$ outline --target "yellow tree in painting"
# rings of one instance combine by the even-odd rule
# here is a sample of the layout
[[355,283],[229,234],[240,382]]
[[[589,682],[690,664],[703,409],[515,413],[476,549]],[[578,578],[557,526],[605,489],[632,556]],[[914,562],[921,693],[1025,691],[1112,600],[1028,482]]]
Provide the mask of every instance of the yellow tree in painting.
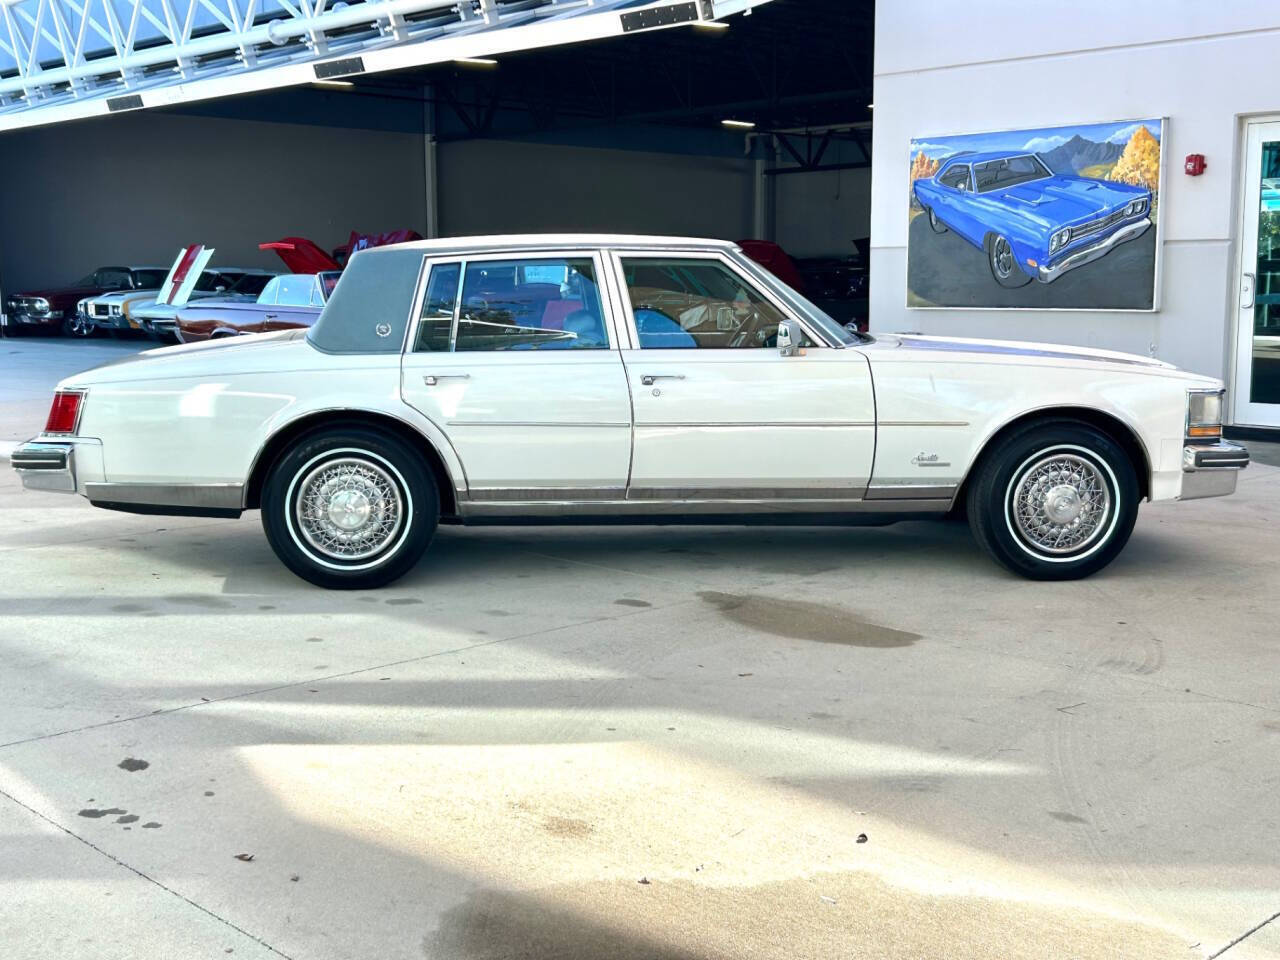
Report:
[[1112,181],[1146,187],[1154,193],[1159,188],[1160,164],[1160,143],[1145,126],[1139,126],[1129,140],[1114,167],[1106,178]]
[[931,177],[936,174],[939,167],[939,161],[928,158],[923,151],[919,151],[911,163],[910,178],[911,183],[918,179]]

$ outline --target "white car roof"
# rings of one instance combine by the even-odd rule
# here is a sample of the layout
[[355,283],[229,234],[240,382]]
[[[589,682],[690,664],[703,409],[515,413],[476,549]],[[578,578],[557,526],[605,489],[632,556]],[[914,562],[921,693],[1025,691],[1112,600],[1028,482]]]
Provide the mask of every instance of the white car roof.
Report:
[[548,248],[565,247],[626,247],[728,250],[737,247],[736,243],[719,239],[615,234],[569,233],[547,233],[457,237],[441,238],[368,248],[360,253],[373,253],[383,250],[420,249],[427,252],[456,250]]

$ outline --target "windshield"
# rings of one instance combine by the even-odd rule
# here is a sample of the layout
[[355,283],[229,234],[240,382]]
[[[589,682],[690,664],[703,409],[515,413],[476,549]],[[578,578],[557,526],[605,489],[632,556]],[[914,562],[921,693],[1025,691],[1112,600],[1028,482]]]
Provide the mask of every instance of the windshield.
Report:
[[744,256],[743,260],[752,274],[758,278],[762,272],[775,282],[770,285],[793,305],[799,307],[804,314],[806,319],[810,320],[835,342],[848,346],[866,341],[862,334],[854,334],[811,301],[794,289],[773,277],[773,275],[750,259]]
[[142,290],[149,289],[158,289],[163,283],[168,271],[157,269],[143,269],[134,271],[134,288]]
[[225,291],[229,294],[246,295],[256,299],[274,276],[269,274],[245,274]]
[[1051,173],[1038,158],[1032,155],[1024,155],[976,163],[973,167],[977,191],[981,193],[1006,188],[1031,181],[1050,177]]

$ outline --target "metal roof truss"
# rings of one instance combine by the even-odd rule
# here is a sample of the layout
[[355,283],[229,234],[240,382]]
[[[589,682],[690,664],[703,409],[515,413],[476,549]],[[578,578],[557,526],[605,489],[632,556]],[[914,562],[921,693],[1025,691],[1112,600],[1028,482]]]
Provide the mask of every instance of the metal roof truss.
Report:
[[0,0],[0,131],[110,113],[175,104],[377,72],[552,46],[718,19],[750,10],[770,0],[313,0]]

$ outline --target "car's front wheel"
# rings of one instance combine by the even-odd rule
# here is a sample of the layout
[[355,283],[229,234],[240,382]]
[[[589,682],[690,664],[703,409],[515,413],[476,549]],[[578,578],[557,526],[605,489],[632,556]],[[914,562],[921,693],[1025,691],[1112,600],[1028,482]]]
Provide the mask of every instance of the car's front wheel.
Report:
[[983,456],[968,490],[967,511],[975,538],[985,551],[1011,571],[1036,580],[1065,580],[1083,578],[1103,568],[1117,556],[1129,539],[1138,513],[1139,487],[1133,463],[1116,442],[1100,430],[1076,421],[1057,421],[1031,425],[1004,438]]
[[298,576],[322,587],[337,589],[377,588],[400,578],[416,564],[432,539],[439,519],[439,498],[434,480],[422,457],[397,436],[367,426],[353,425],[329,428],[306,435],[278,457],[267,475],[261,498],[262,522],[268,539],[278,558]]
[[63,319],[62,332],[65,336],[79,338],[88,338],[95,334],[95,325],[84,315],[77,313]]
[[988,240],[987,249],[990,269],[995,280],[1003,287],[1014,288],[1023,286],[1030,282],[1032,277],[1024,271],[1018,263],[1010,241],[1003,235],[994,235]]

